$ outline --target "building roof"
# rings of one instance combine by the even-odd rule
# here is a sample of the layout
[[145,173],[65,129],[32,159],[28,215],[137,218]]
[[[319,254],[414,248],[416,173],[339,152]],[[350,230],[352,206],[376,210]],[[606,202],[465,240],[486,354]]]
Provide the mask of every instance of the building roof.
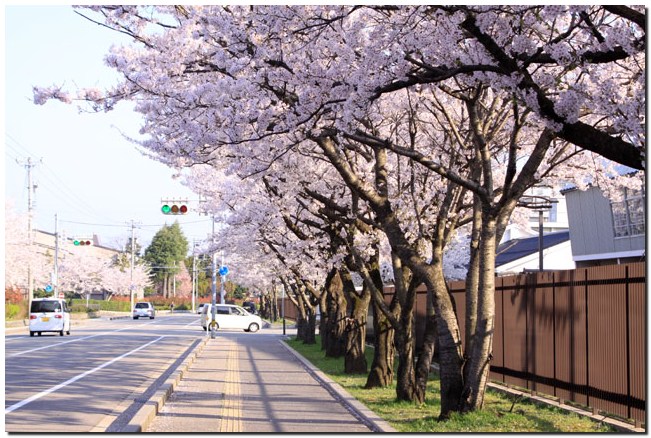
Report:
[[[495,263],[496,267],[509,263],[513,261],[533,254],[539,251],[539,236],[520,239],[514,239],[503,243],[498,246]],[[560,231],[543,235],[543,248],[544,250],[570,240],[569,231]]]

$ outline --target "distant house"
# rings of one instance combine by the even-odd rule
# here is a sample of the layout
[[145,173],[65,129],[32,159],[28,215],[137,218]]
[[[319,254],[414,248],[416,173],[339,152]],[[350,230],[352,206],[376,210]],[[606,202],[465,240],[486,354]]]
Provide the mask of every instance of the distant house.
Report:
[[593,266],[624,263],[645,260],[645,193],[643,189],[638,191],[626,189],[621,200],[613,203],[596,186],[583,191],[573,188],[562,191],[566,197],[573,259],[579,267]]
[[[513,274],[528,271],[536,271],[540,269],[539,262],[540,247],[539,236],[509,240],[499,245],[496,256],[496,274],[501,275]],[[575,264],[572,258],[572,252],[569,231],[561,231],[543,235],[543,270],[560,270],[575,269]]]

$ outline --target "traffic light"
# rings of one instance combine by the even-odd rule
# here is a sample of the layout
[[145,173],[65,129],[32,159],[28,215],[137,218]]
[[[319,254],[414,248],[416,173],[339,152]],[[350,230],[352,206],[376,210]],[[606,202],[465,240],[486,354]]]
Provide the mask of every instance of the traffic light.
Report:
[[162,213],[168,215],[172,214],[170,215],[186,214],[188,210],[187,204],[180,202],[165,202],[161,209]]
[[92,245],[92,241],[88,239],[73,239],[73,242],[74,246],[88,246]]

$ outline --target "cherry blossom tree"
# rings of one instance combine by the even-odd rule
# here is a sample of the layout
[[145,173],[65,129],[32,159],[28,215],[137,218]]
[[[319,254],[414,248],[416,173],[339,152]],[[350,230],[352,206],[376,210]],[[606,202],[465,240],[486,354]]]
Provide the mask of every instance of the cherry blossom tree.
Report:
[[[635,169],[644,167],[645,35],[644,13],[641,8],[593,6],[489,7],[443,6],[167,7],[110,6],[89,8],[109,27],[131,36],[139,46],[115,47],[106,61],[124,76],[124,81],[112,90],[82,90],[76,99],[91,101],[96,109],[109,110],[121,100],[134,100],[148,138],[139,142],[154,158],[176,168],[205,163],[234,179],[230,182],[264,197],[262,178],[289,179],[281,195],[295,200],[300,190],[288,186],[304,179],[293,177],[309,155],[336,172],[354,196],[359,197],[389,241],[399,310],[379,306],[395,328],[400,356],[398,398],[419,399],[413,368],[413,341],[408,337],[413,319],[414,286],[423,280],[434,297],[433,315],[442,356],[442,418],[452,411],[481,408],[490,355],[494,306],[492,299],[495,245],[523,191],[535,183],[564,176],[557,169],[586,169],[582,160],[602,162],[580,148]],[[279,258],[283,279],[293,274],[298,293],[301,280],[321,279],[336,262],[323,250],[326,240],[300,239],[283,220],[297,218],[270,202],[265,205],[264,230],[253,235]],[[473,206],[469,277],[471,281],[465,356],[460,345],[454,312],[441,275],[442,248],[465,215],[451,207]],[[403,158],[409,170],[432,187],[421,200],[403,194]],[[53,87],[34,90],[37,104],[49,97],[72,101],[66,91]],[[439,90],[457,100],[458,114],[451,114],[430,95]],[[231,222],[247,229],[242,219],[256,210],[248,204]],[[414,208],[430,205],[446,214],[413,214]],[[382,123],[406,112],[410,114],[392,129]],[[242,199],[224,200],[235,211]],[[412,96],[422,108],[413,111]],[[366,275],[365,287],[375,287]],[[364,271],[359,254],[357,268]],[[423,252],[423,241],[431,248]]]
[[19,214],[14,207],[13,202],[6,200],[5,205],[5,288],[27,288],[28,268],[31,269],[31,274],[36,288],[44,288],[50,280],[53,264],[46,254],[34,244],[30,244],[28,233],[28,219],[27,214]]
[[133,269],[133,275],[129,266],[123,267],[112,262],[102,273],[101,288],[115,295],[123,295],[130,296],[131,293],[151,285],[150,274],[148,265],[144,263],[136,263]]

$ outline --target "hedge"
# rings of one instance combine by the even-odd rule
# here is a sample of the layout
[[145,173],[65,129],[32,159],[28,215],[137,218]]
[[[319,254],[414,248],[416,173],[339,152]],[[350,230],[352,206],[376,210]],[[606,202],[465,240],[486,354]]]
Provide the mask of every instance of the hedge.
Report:
[[129,301],[117,301],[95,300],[89,300],[87,305],[87,300],[83,299],[72,299],[70,302],[71,311],[76,312],[86,312],[88,309],[93,310],[116,311],[121,312],[130,312],[131,307]]

